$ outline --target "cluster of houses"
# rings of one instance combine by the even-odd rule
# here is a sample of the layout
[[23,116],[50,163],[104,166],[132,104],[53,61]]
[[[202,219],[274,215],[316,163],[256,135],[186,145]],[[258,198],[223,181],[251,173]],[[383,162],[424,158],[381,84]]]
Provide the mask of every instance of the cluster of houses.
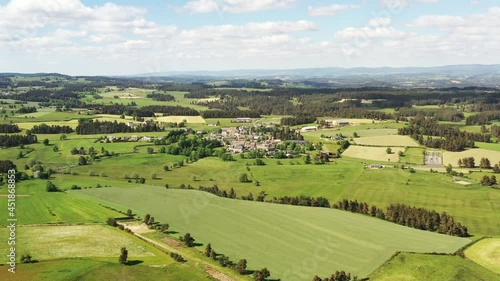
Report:
[[[238,126],[240,127],[223,128],[217,133],[212,133],[207,137],[210,139],[215,139],[226,145],[227,145],[227,152],[233,154],[239,154],[245,152],[258,150],[266,152],[268,154],[273,154],[276,149],[276,145],[282,144],[284,142],[279,139],[274,139],[270,136],[255,132],[250,127],[244,126]],[[307,141],[288,141],[291,142],[297,142],[297,144],[305,144]],[[276,125],[268,125],[266,127],[270,128]]]
[[105,139],[101,139],[100,141],[101,143],[106,142],[138,142],[136,141],[150,142],[156,140],[160,140],[164,137],[159,136],[159,137],[139,136],[135,135],[129,136],[125,136],[117,137],[112,135],[108,135]]

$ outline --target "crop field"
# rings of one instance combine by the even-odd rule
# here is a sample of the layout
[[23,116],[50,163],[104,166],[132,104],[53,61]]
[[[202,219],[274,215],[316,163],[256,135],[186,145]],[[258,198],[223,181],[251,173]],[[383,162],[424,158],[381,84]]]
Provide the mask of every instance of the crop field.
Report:
[[[182,233],[189,232],[201,243],[211,243],[214,248],[235,259],[248,258],[250,268],[268,267],[278,277],[288,280],[293,276],[299,280],[310,280],[315,274],[330,275],[333,269],[343,269],[361,276],[367,275],[398,250],[421,252],[451,252],[468,243],[469,239],[457,238],[409,228],[365,216],[332,209],[302,207],[226,199],[198,191],[182,190],[171,190],[155,187],[143,187],[130,189],[110,188],[81,190],[73,193],[86,197],[109,201],[141,211],[141,214],[150,213],[160,222],[168,222],[174,230]],[[312,259],[318,264],[316,269],[308,268],[305,259]],[[300,267],[302,274],[298,276],[293,271]]]
[[388,136],[379,136],[367,137],[355,138],[354,141],[357,144],[363,145],[386,146],[384,147],[391,146],[400,146],[413,147],[417,147],[420,145],[411,138],[407,136],[395,135],[390,135]]
[[496,151],[484,149],[478,148],[480,149],[470,149],[460,152],[451,152],[447,151],[443,152],[443,165],[451,164],[453,166],[458,166],[458,160],[467,157],[474,157],[476,166],[478,166],[481,158],[488,158],[492,165],[500,162],[500,151]]
[[124,266],[114,261],[105,261],[81,258],[79,259],[60,259],[30,264],[16,264],[16,274],[9,273],[6,265],[0,265],[0,280],[19,281],[44,281],[48,280],[55,281],[80,280],[84,281],[107,280],[140,281],[162,280],[171,281],[213,280],[201,268],[195,267],[191,267],[185,264],[174,263],[164,266],[158,267],[154,267],[142,265]]
[[342,155],[348,157],[364,159],[368,160],[379,161],[395,163],[399,161],[398,151],[404,152],[404,148],[400,147],[391,147],[392,153],[388,155],[386,151],[387,147],[370,147],[350,145],[348,149],[344,151]]
[[477,263],[498,274],[500,274],[500,238],[488,238],[480,241],[474,244],[465,251],[466,256],[470,259]]
[[[157,252],[139,239],[116,228],[102,225],[76,225],[74,226],[50,226],[20,227],[17,231],[17,239],[16,248],[19,253],[29,253],[38,260],[44,260],[73,257],[106,257],[115,258],[121,247],[126,247],[131,259],[139,258],[144,259],[153,258]],[[0,228],[0,235],[5,238],[8,234],[8,229]],[[2,252],[6,251],[3,244],[0,249]],[[165,261],[171,261],[169,258]]]
[[[93,202],[78,197],[73,194],[61,192],[53,193],[45,192],[46,180],[35,180],[37,181],[18,182],[16,188],[18,195],[25,195],[16,197],[17,222],[19,225],[26,224],[55,223],[105,222],[108,217],[120,216],[120,214],[114,211],[106,209]],[[81,186],[96,186],[97,184],[108,185],[107,181],[102,179],[97,180],[74,177],[72,183],[62,178],[51,180],[55,185],[61,188],[70,188],[72,184],[77,184]],[[0,212],[1,225],[7,225],[7,212]],[[7,197],[0,195],[0,204],[7,205]],[[0,192],[5,195],[6,189],[2,188]]]
[[500,276],[484,268],[470,260],[456,256],[430,255],[424,254],[417,254],[401,253],[370,275],[370,281],[417,281],[421,280],[434,281],[489,281],[500,280]]
[[500,144],[498,143],[489,143],[479,142],[475,142],[475,144],[478,148],[490,150],[496,151],[500,151]]
[[39,122],[22,122],[16,123],[20,129],[30,130],[36,125],[38,126],[42,124],[45,124],[49,126],[57,125],[60,126],[68,126],[74,129],[75,129],[78,124],[78,120],[74,119],[73,120],[63,121],[59,121]]

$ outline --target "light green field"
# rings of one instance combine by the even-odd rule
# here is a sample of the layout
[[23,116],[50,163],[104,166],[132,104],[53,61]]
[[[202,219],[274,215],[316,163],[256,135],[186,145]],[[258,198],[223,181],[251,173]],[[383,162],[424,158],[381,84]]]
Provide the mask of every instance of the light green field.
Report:
[[[295,275],[291,272],[295,268],[301,268],[305,276],[298,276],[299,280],[309,280],[316,274],[328,275],[335,269],[342,269],[361,276],[367,275],[388,258],[397,250],[423,252],[451,252],[468,243],[468,239],[447,236],[409,228],[361,215],[332,209],[303,207],[225,199],[204,192],[185,190],[169,190],[157,187],[141,187],[132,189],[110,188],[84,190],[72,193],[89,198],[96,198],[109,201],[154,215],[157,221],[170,223],[180,233],[190,232],[201,243],[209,243],[221,252],[235,259],[248,258],[250,268],[268,267],[274,276],[286,280]],[[310,259],[317,262],[317,268],[308,268],[305,259]]]
[[[102,225],[78,225],[76,226],[51,226],[21,227],[17,229],[17,237],[16,249],[20,254],[25,253],[30,253],[36,260],[46,260],[62,258],[91,257],[106,257],[115,259],[121,247],[127,248],[130,259],[137,259],[146,260],[150,262],[163,263],[169,264],[173,261],[154,248],[145,243],[141,240],[116,228]],[[2,237],[6,237],[9,229],[1,228],[0,233]],[[1,252],[7,252],[6,243],[0,247]]]
[[401,163],[410,164],[424,165],[424,155],[425,149],[423,148],[407,148],[402,157],[400,157],[400,161]]
[[22,122],[16,123],[19,127],[20,129],[31,130],[35,125],[38,126],[42,124],[45,124],[49,126],[57,125],[62,126],[68,126],[74,129],[76,128],[78,124],[78,120],[74,119],[66,121],[39,122]]
[[[16,191],[18,195],[26,195],[16,197],[16,213],[18,225],[25,224],[56,223],[105,222],[108,217],[122,216],[119,213],[102,207],[95,203],[88,200],[83,200],[73,194],[61,192],[53,193],[45,192],[46,180],[33,180],[31,181],[20,182],[16,184]],[[77,184],[83,187],[88,185],[93,187],[97,184],[96,180],[90,179],[88,180],[75,177],[73,182],[57,179],[53,180],[54,184],[61,188],[70,188],[72,184]],[[7,225],[7,212],[0,212],[1,225]],[[7,206],[7,197],[0,195],[0,204]],[[106,180],[99,179],[98,182],[104,186],[107,184]],[[1,194],[6,194],[6,188],[0,189]]]
[[[500,274],[500,238],[487,238],[489,239],[484,239],[474,244],[465,251],[466,256],[470,259],[477,263],[498,274]],[[500,281],[500,275],[499,278]]]
[[392,153],[388,155],[386,151],[387,147],[371,147],[351,145],[351,146],[341,154],[348,157],[364,159],[368,160],[379,161],[395,163],[399,161],[398,151],[404,152],[405,149],[402,147],[391,147]]
[[489,143],[479,142],[475,142],[475,145],[479,148],[490,150],[496,151],[500,151],[500,144],[498,143]]
[[467,157],[474,157],[476,166],[479,166],[480,160],[482,158],[488,158],[492,165],[500,162],[500,151],[496,151],[479,148],[480,149],[469,149],[461,152],[457,152],[443,151],[443,164],[446,165],[450,164],[453,166],[458,166],[458,160]]
[[158,280],[173,281],[212,280],[203,270],[197,267],[176,263],[170,264],[164,267],[153,267],[142,265],[124,266],[115,261],[102,261],[87,259],[61,259],[29,264],[16,264],[16,273],[12,274],[7,271],[8,266],[4,265],[0,265],[0,279],[12,281],[47,281],[45,280],[57,281],[78,280],[85,281],[108,280],[139,281],[145,281]]
[[391,135],[387,136],[383,136],[363,137],[354,139],[355,144],[365,145],[386,146],[400,146],[413,147],[417,147],[420,145],[411,138],[407,136],[395,135]]
[[370,281],[418,281],[422,280],[433,281],[493,281],[500,280],[500,276],[467,259],[456,256],[430,255],[401,253],[391,260],[384,266],[376,270],[370,277]]

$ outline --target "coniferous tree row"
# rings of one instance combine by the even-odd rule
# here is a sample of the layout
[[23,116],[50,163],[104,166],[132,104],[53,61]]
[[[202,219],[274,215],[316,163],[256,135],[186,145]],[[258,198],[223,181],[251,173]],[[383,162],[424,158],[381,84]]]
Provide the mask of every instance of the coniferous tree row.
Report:
[[466,125],[485,125],[489,123],[490,121],[495,120],[500,120],[500,108],[495,111],[491,111],[481,112],[477,114],[471,115],[466,118]]
[[0,135],[0,146],[3,147],[13,147],[22,145],[26,145],[30,144],[37,143],[37,136],[30,133],[31,134],[25,135],[18,135],[20,134],[12,135]]
[[260,113],[256,111],[246,110],[232,109],[234,110],[208,110],[201,112],[201,116],[204,118],[260,118],[261,114]]
[[0,124],[0,133],[17,133],[21,131],[18,126],[19,125],[13,124]]
[[17,110],[17,113],[21,114],[25,114],[37,112],[37,108],[35,107],[22,107]]
[[175,97],[169,94],[153,93],[151,93],[146,95],[147,98],[150,98],[156,101],[175,101]]
[[424,208],[419,208],[401,204],[390,204],[384,212],[374,205],[370,206],[365,202],[361,202],[344,199],[333,205],[333,208],[368,215],[406,226],[422,230],[425,230],[453,236],[465,237],[469,236],[467,227],[458,222],[451,216],[444,212],[440,214],[433,210],[431,211]]
[[156,124],[152,123],[142,124],[136,127],[130,127],[123,123],[119,123],[116,121],[112,122],[108,121],[100,121],[98,120],[94,121],[91,119],[80,119],[79,125],[76,128],[76,133],[80,135],[91,134],[105,134],[114,133],[137,132],[153,132],[162,131],[163,129]]
[[63,125],[64,126],[56,125],[51,125],[51,126],[44,124],[40,124],[42,125],[36,125],[30,130],[34,133],[41,134],[54,134],[67,133],[71,133],[75,131],[69,126]]
[[[450,151],[461,151],[467,148],[474,148],[474,141],[486,142],[490,142],[491,135],[487,134],[464,132],[453,126],[444,124],[439,124],[434,120],[420,115],[410,120],[409,125],[406,127],[398,129],[398,134],[403,135],[409,135],[423,145],[433,148],[439,148]],[[424,135],[431,136],[424,140]]]

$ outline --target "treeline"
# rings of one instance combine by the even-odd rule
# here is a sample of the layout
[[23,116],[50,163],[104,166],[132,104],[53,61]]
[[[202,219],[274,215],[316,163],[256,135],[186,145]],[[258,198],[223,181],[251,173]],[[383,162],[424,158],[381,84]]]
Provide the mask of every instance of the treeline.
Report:
[[490,131],[490,132],[493,137],[500,138],[500,126],[494,125],[492,125]]
[[[351,278],[351,274],[344,271],[337,271],[329,277],[327,277],[323,279],[318,276],[315,276],[312,281],[348,281],[352,280]],[[355,280],[357,280],[356,277]]]
[[333,205],[334,208],[361,214],[367,215],[417,229],[441,233],[453,236],[465,237],[469,236],[467,227],[464,226],[458,222],[451,216],[444,212],[440,214],[433,210],[431,211],[423,208],[419,208],[401,204],[390,204],[384,212],[379,208],[374,205],[370,206],[365,202],[361,202],[344,199]]
[[[8,171],[12,169],[16,169],[16,165],[10,160],[0,160],[0,173],[7,173]],[[3,181],[3,178],[2,179]]]
[[31,132],[39,134],[54,134],[67,133],[71,133],[75,131],[69,126],[63,125],[65,126],[53,125],[49,126],[44,123],[40,125],[35,125],[31,130]]
[[0,133],[16,133],[20,132],[18,125],[14,124],[0,124]]
[[[422,145],[433,148],[439,148],[450,151],[463,151],[466,147],[473,148],[475,144],[474,141],[486,142],[490,142],[490,135],[486,134],[478,133],[462,132],[456,127],[444,124],[438,124],[436,120],[424,117],[420,115],[410,120],[409,125],[403,128],[398,128],[398,134],[403,135],[409,135],[416,140]],[[424,135],[431,136],[438,136],[441,138],[435,138],[429,137],[424,141]]]
[[30,144],[37,143],[37,136],[35,135],[29,134],[31,135],[0,135],[0,146],[3,147],[13,147],[22,145],[26,145]]
[[477,114],[468,116],[466,119],[466,125],[484,125],[489,124],[490,121],[496,120],[500,120],[500,111],[488,111],[484,112],[481,112]]
[[211,193],[217,196],[227,198],[234,199],[238,199],[250,201],[266,202],[269,203],[302,206],[317,207],[330,208],[329,200],[323,197],[313,197],[301,195],[302,196],[294,196],[274,197],[270,200],[264,200],[267,195],[263,190],[255,198],[251,191],[248,195],[244,195],[239,198],[232,187],[229,192],[222,190],[216,185],[215,185],[211,187],[206,187],[200,186],[199,190]]
[[80,135],[93,134],[103,134],[116,133],[139,132],[153,132],[162,131],[163,129],[156,124],[152,123],[141,124],[135,127],[130,127],[123,123],[119,123],[116,121],[112,122],[108,121],[100,121],[98,120],[94,121],[91,119],[79,119],[86,121],[80,122],[76,129],[76,133]]
[[17,111],[17,113],[21,114],[25,114],[37,112],[37,108],[35,107],[24,107],[24,106],[20,108]]
[[151,106],[147,106],[140,108],[141,110],[148,111],[156,113],[162,113],[164,117],[165,116],[171,116],[175,115],[186,116],[197,116],[201,114],[196,110],[188,107],[178,106],[171,106],[153,105],[149,105]]
[[175,97],[169,94],[153,93],[149,93],[151,94],[147,94],[146,98],[150,98],[156,101],[175,101]]
[[436,109],[432,108],[425,109],[419,108],[409,108],[403,107],[401,108],[396,108],[395,117],[401,120],[407,117],[413,117],[419,115],[425,116],[426,117],[430,117],[437,121],[445,121],[458,122],[464,119],[464,114],[456,109],[452,108],[440,108]]
[[[200,136],[193,138],[187,138],[183,135],[181,135],[176,143],[170,145],[165,148],[165,153],[173,155],[183,155],[188,157],[190,161],[195,161],[207,157],[214,155],[214,149],[223,145],[217,140],[210,140]],[[159,141],[160,143],[163,141]]]
[[243,117],[250,118],[260,118],[261,116],[259,112],[250,110],[242,110],[234,109],[232,110],[207,110],[202,112],[201,115],[204,118],[245,118]]
[[282,124],[280,125],[289,126],[293,126],[297,125],[313,123],[316,122],[316,117],[312,116],[299,116],[295,117],[283,117],[280,122]]

